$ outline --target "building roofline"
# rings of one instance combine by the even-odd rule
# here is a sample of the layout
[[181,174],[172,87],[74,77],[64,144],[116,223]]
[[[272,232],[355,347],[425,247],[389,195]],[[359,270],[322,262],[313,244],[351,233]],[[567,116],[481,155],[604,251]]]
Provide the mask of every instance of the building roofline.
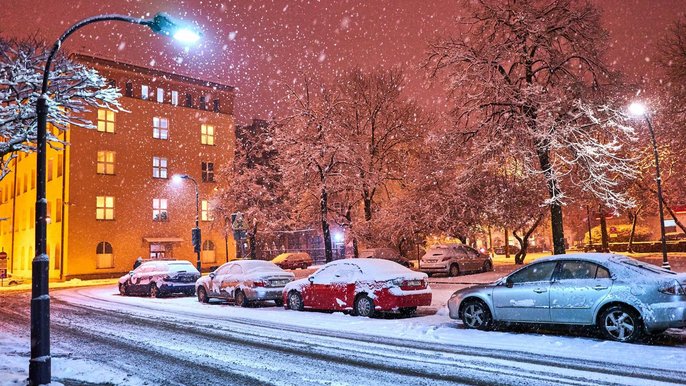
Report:
[[216,89],[228,91],[234,91],[236,87],[211,81],[191,77],[133,64],[80,53],[74,53],[69,55],[71,57],[78,61],[98,64],[120,69],[132,71],[148,75],[162,77],[171,80],[200,86],[216,88]]

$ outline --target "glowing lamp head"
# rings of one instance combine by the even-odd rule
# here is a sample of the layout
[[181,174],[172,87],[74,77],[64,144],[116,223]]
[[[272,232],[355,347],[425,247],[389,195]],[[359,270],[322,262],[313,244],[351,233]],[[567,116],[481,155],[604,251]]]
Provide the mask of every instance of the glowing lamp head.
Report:
[[632,102],[634,103],[631,103],[628,109],[630,114],[634,116],[644,116],[646,113],[646,108],[642,103],[636,102]]
[[343,242],[344,240],[344,234],[341,232],[334,232],[333,234],[333,238],[334,242],[339,243]]
[[202,34],[198,31],[193,29],[165,13],[159,13],[147,24],[153,32],[169,36],[185,44],[191,44],[196,42],[201,38]]
[[183,181],[182,180],[187,178],[188,176],[184,174],[176,174],[172,176],[172,182],[175,184],[179,184]]

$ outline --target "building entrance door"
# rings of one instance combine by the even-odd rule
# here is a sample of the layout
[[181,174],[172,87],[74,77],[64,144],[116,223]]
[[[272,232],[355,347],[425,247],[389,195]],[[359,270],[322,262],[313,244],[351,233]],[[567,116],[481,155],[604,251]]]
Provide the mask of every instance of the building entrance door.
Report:
[[172,248],[172,243],[150,243],[150,259],[169,259],[173,257]]

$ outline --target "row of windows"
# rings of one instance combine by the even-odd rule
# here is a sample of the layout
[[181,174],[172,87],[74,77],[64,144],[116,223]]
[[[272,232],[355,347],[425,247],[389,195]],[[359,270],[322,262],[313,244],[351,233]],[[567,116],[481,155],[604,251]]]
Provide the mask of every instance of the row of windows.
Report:
[[[36,188],[36,170],[34,169],[29,172],[24,173],[16,178],[16,196],[18,196]],[[57,166],[55,169],[55,159],[53,158],[48,159],[46,173],[47,181],[51,181],[55,178],[63,177],[64,161],[63,154],[57,154]],[[0,189],[0,205],[7,202],[15,197],[15,190],[11,184],[13,184],[13,178],[7,175],[7,179],[11,182],[4,189]]]
[[[58,198],[54,201],[47,201],[47,215],[48,223],[58,223],[62,222],[63,216],[63,200]],[[25,216],[17,216],[14,230],[16,232],[34,228],[35,224],[35,208],[33,204],[27,212]],[[11,221],[0,221],[0,235],[9,234],[12,232],[12,225]],[[53,213],[53,208],[55,209]]]
[[[151,100],[151,88],[146,84],[142,84],[140,90],[140,98],[144,100]],[[207,110],[209,107],[210,97],[205,95],[199,96],[197,108],[203,110]],[[155,100],[159,103],[165,103],[165,91],[163,88],[157,87],[154,94]],[[170,97],[170,103],[175,106],[179,106],[179,92],[175,90],[171,90],[169,95]],[[190,93],[185,93],[183,106],[191,108],[195,107],[193,103],[193,95]],[[134,97],[134,88],[132,82],[125,82],[125,97]],[[220,100],[216,98],[212,100],[212,112],[220,112]],[[111,81],[112,86],[116,86],[116,82]]]
[[[96,196],[96,219],[99,220],[108,221],[115,220],[115,198],[112,196]],[[166,221],[169,219],[168,208],[168,200],[161,198],[154,198],[152,201],[152,221]],[[209,201],[202,199],[201,204],[200,220],[205,221],[213,221],[214,219],[211,207]],[[60,213],[60,222],[61,220],[61,211]]]
[[[111,175],[115,174],[115,157],[116,153],[113,151],[98,151],[97,154],[96,173],[101,174]],[[166,179],[169,177],[168,168],[169,163],[167,158],[163,157],[153,156],[152,161],[152,178]],[[202,182],[215,182],[215,171],[213,162],[201,162],[201,178]]]
[[[114,133],[116,129],[116,113],[106,109],[98,109],[98,116],[97,129],[99,132]],[[153,117],[152,128],[152,136],[156,139],[169,140],[169,122],[168,118],[162,117]],[[214,125],[205,124],[201,124],[200,129],[200,134],[201,144],[206,145],[215,145],[215,129]]]

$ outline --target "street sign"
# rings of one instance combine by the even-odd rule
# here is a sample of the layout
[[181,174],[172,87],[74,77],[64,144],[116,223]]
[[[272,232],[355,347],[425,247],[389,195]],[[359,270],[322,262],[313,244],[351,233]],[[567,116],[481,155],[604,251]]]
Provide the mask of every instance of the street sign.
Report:
[[231,214],[232,228],[235,231],[240,231],[245,230],[243,215],[241,212],[238,212]]

